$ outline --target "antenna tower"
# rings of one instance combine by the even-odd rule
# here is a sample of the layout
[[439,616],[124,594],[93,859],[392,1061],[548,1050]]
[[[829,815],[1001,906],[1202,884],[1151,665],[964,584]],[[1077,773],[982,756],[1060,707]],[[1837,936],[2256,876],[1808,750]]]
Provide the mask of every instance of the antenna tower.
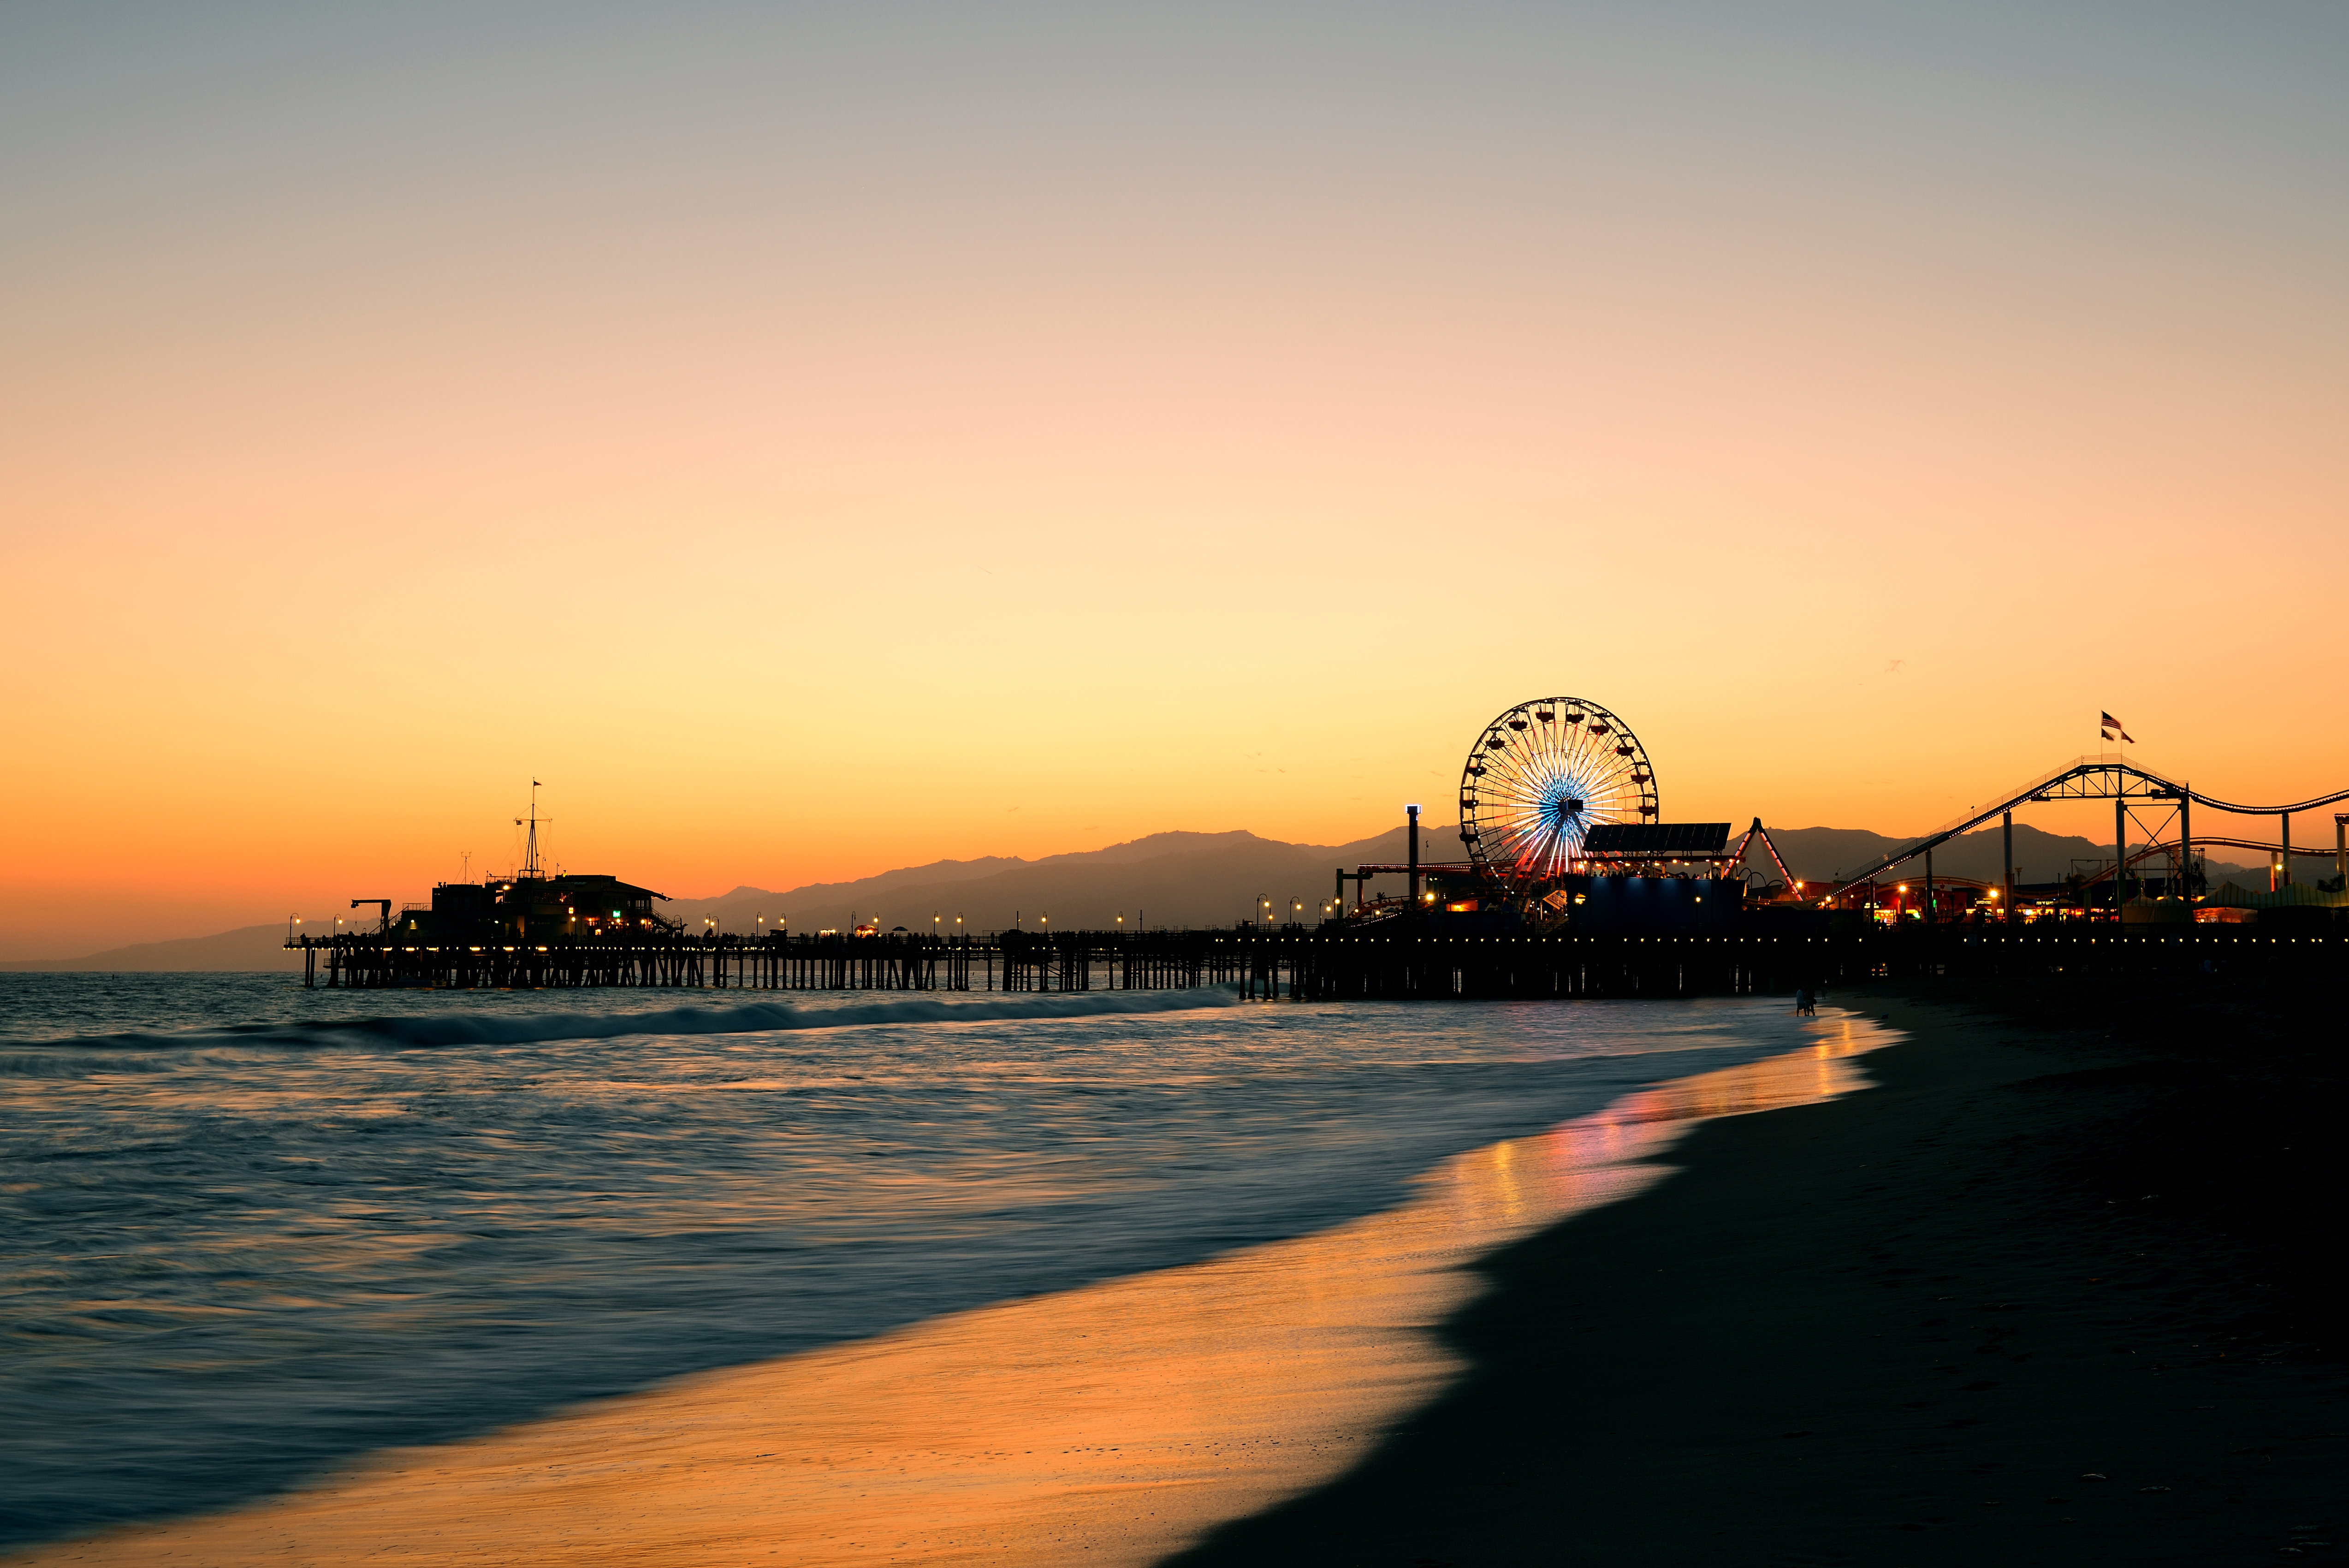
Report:
[[541,785],[540,781],[533,780],[526,854],[521,875],[525,877],[536,878],[542,876],[538,846],[538,820],[535,809],[535,791]]

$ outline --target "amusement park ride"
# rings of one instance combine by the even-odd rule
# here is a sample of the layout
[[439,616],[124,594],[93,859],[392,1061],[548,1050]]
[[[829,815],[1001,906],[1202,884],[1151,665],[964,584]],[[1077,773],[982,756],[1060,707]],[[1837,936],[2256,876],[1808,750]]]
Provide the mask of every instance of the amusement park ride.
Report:
[[[1655,768],[1640,740],[1619,716],[1597,703],[1571,696],[1516,703],[1482,728],[1464,763],[1459,790],[1459,835],[1467,859],[1428,863],[1419,857],[1419,806],[1408,806],[1410,858],[1402,865],[1366,863],[1337,875],[1340,904],[1348,878],[1357,882],[1356,919],[1382,919],[1427,911],[1507,918],[1541,929],[1569,924],[1601,889],[1596,878],[1636,875],[1683,877],[1699,869],[1714,884],[1744,854],[1726,852],[1729,824],[1662,824]],[[1371,877],[1400,872],[1408,878],[1404,898],[1371,900],[1359,896]],[[1687,914],[1692,919],[1705,894],[1693,891]]]
[[[2132,867],[2158,859],[2168,867],[2169,919],[2192,919],[2189,895],[2199,876],[2193,858],[2196,849],[2220,846],[2260,850],[2270,858],[2271,894],[2285,902],[2313,904],[2326,900],[2292,894],[2292,816],[2349,800],[2349,789],[2288,805],[2258,807],[2220,800],[2117,755],[2081,756],[1902,847],[1836,887],[1819,900],[1826,908],[1862,895],[1870,900],[1885,874],[1906,863],[1922,859],[1928,909],[1931,907],[1934,849],[1998,817],[2003,826],[2005,875],[1994,893],[2007,909],[2017,904],[2013,843],[2013,811],[2021,805],[2066,800],[2113,800],[2115,812],[2111,866],[2083,881],[2085,888],[2116,877],[2111,904],[2123,905]],[[2191,808],[2196,805],[2232,815],[2277,818],[2280,842],[2193,834]],[[2337,814],[2335,846],[2329,851],[2306,846],[2296,852],[2303,856],[2332,855],[2342,888],[2349,888],[2349,814]],[[2133,851],[2132,828],[2145,836]]]
[[[1410,857],[1404,864],[1366,863],[1337,875],[1337,908],[1358,922],[1437,912],[1498,917],[1534,931],[1600,924],[1624,929],[1626,882],[1682,882],[1676,915],[1659,908],[1654,888],[1643,895],[1641,925],[1662,916],[1673,929],[1716,929],[1746,900],[1739,873],[1757,839],[1782,879],[1775,891],[1795,906],[1878,909],[1885,874],[1921,860],[1925,919],[1935,907],[1934,850],[1998,816],[2003,821],[2005,877],[1996,885],[1942,877],[1976,891],[2002,912],[2015,909],[2013,810],[2029,803],[2110,798],[2116,805],[2112,866],[2082,881],[2084,889],[2118,877],[2109,905],[2121,909],[2134,867],[2152,859],[2168,864],[2172,892],[2191,892],[2196,848],[2222,846],[2267,851],[2274,866],[2271,894],[2291,884],[2291,816],[2349,800],[2348,789],[2283,806],[2253,806],[2220,801],[2118,756],[2082,756],[1921,837],[1826,890],[1809,889],[1791,873],[1758,818],[1733,849],[1729,824],[1669,824],[1661,821],[1655,769],[1642,743],[1623,719],[1593,701],[1557,696],[1515,704],[1485,726],[1473,742],[1461,775],[1459,835],[1468,858],[1448,863],[1420,858],[1419,805],[1408,806]],[[2192,835],[2191,807],[2279,819],[2280,843]],[[2349,889],[2349,814],[2340,814],[2332,849],[2302,848],[2302,855],[2332,854]],[[1371,877],[1400,873],[1408,878],[1403,898],[1365,898]],[[2173,919],[2192,919],[2189,898],[2139,901]],[[1346,911],[1344,882],[1357,883],[1355,904]]]

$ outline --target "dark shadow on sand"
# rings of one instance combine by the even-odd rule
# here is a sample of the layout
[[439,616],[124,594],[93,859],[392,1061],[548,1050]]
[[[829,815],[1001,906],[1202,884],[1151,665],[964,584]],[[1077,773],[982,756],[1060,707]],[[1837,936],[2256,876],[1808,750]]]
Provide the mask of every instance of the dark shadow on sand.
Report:
[[1840,1101],[1707,1124],[1672,1153],[1679,1175],[1631,1200],[1582,1215],[1485,1261],[1493,1289],[1444,1329],[1474,1370],[1345,1477],[1275,1510],[1221,1528],[1176,1564],[1335,1564],[2214,1563],[2317,1552],[2343,1535],[2349,1438],[2337,1241],[2344,1069],[2335,988],[2202,978],[2154,983],[1937,981],[1837,995],[1913,1035],[1868,1062],[1880,1086]]

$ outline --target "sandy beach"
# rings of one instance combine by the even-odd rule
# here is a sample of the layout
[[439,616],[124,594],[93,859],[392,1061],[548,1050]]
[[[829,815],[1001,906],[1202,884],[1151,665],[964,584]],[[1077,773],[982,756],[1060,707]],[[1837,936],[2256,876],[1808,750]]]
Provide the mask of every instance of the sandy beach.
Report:
[[1452,1321],[1446,1337],[1475,1370],[1335,1486],[1216,1533],[1182,1564],[2236,1563],[2339,1553],[2349,1459],[2349,1386],[2338,1356],[2340,1024],[2324,991],[2208,980],[2124,987],[1955,981],[1852,991],[1835,998],[1909,1032],[1909,1041],[1868,1059],[1878,1087],[1841,1101],[1707,1124],[1671,1153],[1678,1174],[1629,1201],[1583,1214],[1486,1261],[1494,1290]]

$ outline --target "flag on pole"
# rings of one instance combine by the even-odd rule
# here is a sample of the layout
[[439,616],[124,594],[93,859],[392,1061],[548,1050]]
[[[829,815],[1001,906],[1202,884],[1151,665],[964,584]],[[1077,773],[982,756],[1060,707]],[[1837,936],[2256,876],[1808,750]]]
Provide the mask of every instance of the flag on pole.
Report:
[[2100,724],[2104,739],[2109,741],[2116,738],[2127,743],[2135,743],[2133,737],[2128,735],[2122,722],[2108,712],[2101,712]]

